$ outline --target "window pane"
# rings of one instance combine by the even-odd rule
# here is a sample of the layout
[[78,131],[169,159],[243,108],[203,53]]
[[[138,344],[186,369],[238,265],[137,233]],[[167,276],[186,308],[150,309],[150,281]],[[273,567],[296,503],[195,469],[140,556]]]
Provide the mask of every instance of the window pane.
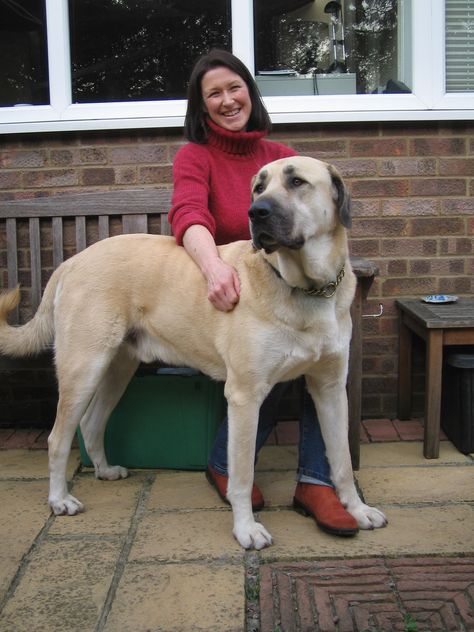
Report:
[[4,0],[0,5],[0,106],[12,106],[22,104],[44,105],[49,103],[48,66],[46,36],[46,23],[45,4],[44,0],[26,0],[19,2],[12,0]]
[[474,91],[474,0],[446,0],[446,92],[463,92]]
[[257,80],[263,95],[331,94],[355,94],[411,92],[410,25],[409,0],[345,0],[338,1],[316,0],[254,0],[256,68]]
[[170,98],[184,98],[186,91],[186,85],[193,63],[198,56],[212,47],[231,49],[230,18],[230,0],[105,0],[99,3],[95,0],[70,0],[70,20],[73,99],[74,103],[148,100]]

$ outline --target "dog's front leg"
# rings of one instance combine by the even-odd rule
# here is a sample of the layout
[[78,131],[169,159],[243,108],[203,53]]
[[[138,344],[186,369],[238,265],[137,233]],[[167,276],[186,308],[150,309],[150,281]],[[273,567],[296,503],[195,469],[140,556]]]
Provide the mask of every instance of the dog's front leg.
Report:
[[361,500],[355,487],[348,441],[348,406],[345,385],[345,380],[337,379],[331,380],[330,370],[325,375],[326,379],[316,378],[306,377],[307,386],[314,402],[325,444],[327,458],[330,466],[331,477],[341,502],[356,520],[361,529],[371,529],[385,526],[387,522],[385,515],[379,510],[366,504]]
[[245,549],[254,548],[259,550],[273,543],[271,536],[261,523],[256,522],[252,511],[251,496],[254,474],[254,467],[255,449],[259,410],[258,404],[253,403],[237,403],[234,398],[228,396],[228,414],[229,436],[228,451],[229,479],[227,496],[232,506],[234,521],[233,535]]

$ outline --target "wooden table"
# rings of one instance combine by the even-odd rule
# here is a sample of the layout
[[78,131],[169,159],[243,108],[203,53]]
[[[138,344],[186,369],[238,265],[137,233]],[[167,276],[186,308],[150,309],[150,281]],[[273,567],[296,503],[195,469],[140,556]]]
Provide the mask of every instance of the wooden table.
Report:
[[426,342],[425,363],[425,412],[424,435],[424,458],[439,458],[439,441],[442,383],[443,347],[451,345],[474,345],[474,298],[461,298],[456,302],[445,304],[428,304],[419,299],[407,299],[395,301],[400,311],[399,348],[398,416],[401,420],[410,418],[411,412],[412,378],[412,337],[415,333]]

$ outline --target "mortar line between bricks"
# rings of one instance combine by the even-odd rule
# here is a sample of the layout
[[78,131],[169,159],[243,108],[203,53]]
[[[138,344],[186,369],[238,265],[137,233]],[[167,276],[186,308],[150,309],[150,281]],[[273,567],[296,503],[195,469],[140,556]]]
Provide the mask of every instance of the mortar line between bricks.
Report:
[[123,575],[125,568],[141,519],[146,511],[145,507],[149,497],[151,488],[156,478],[156,474],[148,474],[145,479],[137,501],[136,508],[131,520],[130,526],[116,563],[114,572],[105,601],[103,605],[100,617],[95,628],[95,632],[101,632],[104,628],[114,600],[116,595],[117,589]]

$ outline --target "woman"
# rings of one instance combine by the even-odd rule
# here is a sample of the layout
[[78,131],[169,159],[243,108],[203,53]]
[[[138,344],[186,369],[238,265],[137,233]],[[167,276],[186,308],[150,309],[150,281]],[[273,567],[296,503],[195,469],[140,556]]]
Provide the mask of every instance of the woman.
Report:
[[[188,90],[188,102],[185,123],[185,136],[189,142],[177,152],[173,166],[174,190],[169,219],[177,242],[185,248],[203,274],[208,283],[208,298],[217,310],[231,311],[239,301],[240,285],[236,270],[221,260],[216,246],[233,241],[250,238],[247,212],[249,207],[251,178],[263,165],[274,160],[297,155],[291,148],[264,139],[271,127],[270,118],[262,102],[253,78],[243,63],[228,51],[214,50],[199,59],[191,74]],[[324,444],[311,398],[305,390],[300,429],[299,457],[294,504],[295,508],[313,517],[322,529],[337,535],[354,535],[358,530],[357,522],[342,506],[332,485]],[[219,429],[206,471],[207,478],[226,502],[227,478],[227,419]],[[256,446],[257,454],[274,426],[278,403],[286,384],[277,384],[261,406]],[[262,509],[264,502],[260,489],[254,484],[252,492],[252,505],[255,510]]]

